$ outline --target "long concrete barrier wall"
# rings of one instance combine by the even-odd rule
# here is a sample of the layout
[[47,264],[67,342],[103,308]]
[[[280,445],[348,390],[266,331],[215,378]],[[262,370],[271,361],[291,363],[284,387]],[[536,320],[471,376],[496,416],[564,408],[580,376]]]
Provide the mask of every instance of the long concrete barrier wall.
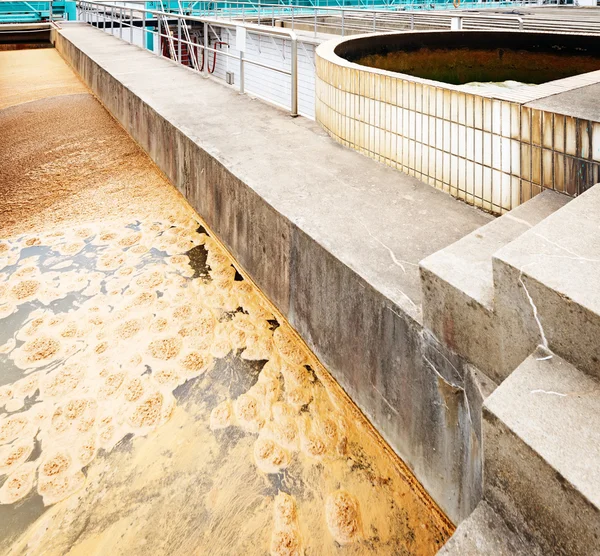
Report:
[[[278,168],[263,169],[264,185],[255,176],[245,177],[240,160],[244,153],[224,152],[187,124],[193,109],[180,94],[185,80],[198,79],[198,99],[204,96],[203,87],[221,87],[224,95],[232,94],[222,87],[167,61],[89,29],[78,29],[112,42],[94,46],[69,28],[54,34],[55,47],[109,111],[136,140],[231,251],[241,265],[282,312],[341,385],[411,469],[451,520],[458,523],[471,512],[481,497],[481,424],[482,384],[476,372],[424,330],[418,309],[403,307],[344,261],[337,246],[307,229],[306,217],[291,199],[282,199],[275,209],[272,194],[278,187],[266,183]],[[359,164],[371,164],[379,173],[393,171],[340,147],[322,135],[317,139],[342,156],[354,156]],[[151,81],[172,81],[170,103],[165,103],[165,86],[152,92]],[[136,87],[132,75],[144,73],[145,86]],[[122,54],[114,57],[103,56],[111,47]],[[253,102],[238,96],[236,102]],[[314,198],[315,210],[321,200]]]

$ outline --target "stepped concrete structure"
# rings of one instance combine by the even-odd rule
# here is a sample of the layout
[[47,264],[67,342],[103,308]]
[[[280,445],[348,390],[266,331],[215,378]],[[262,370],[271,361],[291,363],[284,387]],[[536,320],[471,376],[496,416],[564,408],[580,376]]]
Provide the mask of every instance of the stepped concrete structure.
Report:
[[[457,528],[440,555],[600,554],[600,297],[597,286],[600,275],[600,185],[594,185],[575,198],[549,189],[495,218],[425,183],[333,142],[314,122],[290,118],[282,110],[258,103],[192,71],[84,25],[68,24],[52,32],[53,45],[100,101],[165,174],[230,251],[248,276],[261,288],[408,467]],[[559,94],[544,100],[540,110],[559,110],[562,105]],[[600,123],[592,107],[582,107],[590,121]]]

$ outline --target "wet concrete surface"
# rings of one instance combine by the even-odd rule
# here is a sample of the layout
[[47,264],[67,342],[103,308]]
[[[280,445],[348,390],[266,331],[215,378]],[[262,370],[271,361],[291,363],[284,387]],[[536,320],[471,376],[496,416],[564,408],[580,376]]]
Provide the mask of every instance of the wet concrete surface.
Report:
[[[397,458],[387,448],[333,380],[152,163],[77,80],[54,50],[0,52],[0,174],[4,178],[0,243],[0,550],[7,554],[190,554],[434,554],[450,535],[452,527]],[[21,55],[32,75],[7,88],[6,68],[20,67]],[[70,85],[64,89],[59,80],[46,89],[38,67],[54,67]]]

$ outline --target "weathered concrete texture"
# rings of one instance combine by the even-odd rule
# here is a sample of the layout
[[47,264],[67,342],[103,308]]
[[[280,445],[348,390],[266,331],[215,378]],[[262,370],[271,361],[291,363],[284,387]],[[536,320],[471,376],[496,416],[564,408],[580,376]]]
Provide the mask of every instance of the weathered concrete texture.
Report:
[[149,154],[229,248],[261,288],[271,298],[400,455],[414,469],[419,480],[454,521],[460,521],[477,504],[478,466],[475,435],[465,401],[463,363],[424,332],[420,322],[421,292],[417,262],[492,219],[430,187],[335,144],[312,123],[299,119],[293,120],[280,111],[239,96],[236,92],[93,29],[66,25],[56,39],[56,47],[113,114]]
[[513,556],[517,555],[542,556],[539,547],[529,542],[507,526],[503,519],[497,515],[494,510],[483,500],[470,516],[461,523],[452,537],[437,554],[441,556]]
[[485,471],[485,500],[514,527],[529,534],[542,548],[544,554],[585,555],[600,553],[600,411],[600,383],[577,369],[556,355],[549,357],[547,351],[541,350],[527,358],[484,403]]
[[597,102],[600,97],[600,84],[596,83],[565,92],[555,94],[533,102],[526,104],[526,106],[534,109],[546,111],[592,121],[600,121],[600,103]]
[[600,378],[600,297],[597,284],[600,261],[600,229],[597,224],[600,207],[600,186],[594,187],[497,252],[493,260],[497,311],[503,323],[501,372],[505,377],[539,345],[545,345],[581,370]]
[[423,306],[424,324],[446,345],[482,370],[493,380],[499,382],[506,376],[499,372],[498,362],[501,356],[501,330],[503,323],[494,312],[494,286],[492,262],[493,254],[563,206],[570,200],[567,196],[551,191],[546,191],[524,204],[466,236],[455,243],[429,256],[420,263],[424,291]]

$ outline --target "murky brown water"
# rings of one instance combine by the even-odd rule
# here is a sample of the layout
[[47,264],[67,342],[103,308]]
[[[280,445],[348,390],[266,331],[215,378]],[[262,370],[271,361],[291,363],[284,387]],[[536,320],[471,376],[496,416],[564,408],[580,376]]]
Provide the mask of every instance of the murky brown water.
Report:
[[[21,126],[19,168],[29,176],[27,188],[20,187],[18,176],[7,184],[14,220],[5,219],[0,247],[0,547],[6,554],[290,554],[435,554],[452,529],[399,460],[392,455],[349,400],[183,200],[88,93],[57,98],[51,89],[46,98],[29,102],[28,79],[21,80],[25,102],[0,110],[0,121],[15,121],[42,109],[57,121],[69,115],[66,100],[86,104],[98,126],[86,132],[95,140],[80,138],[79,161],[71,170],[87,185],[71,195],[72,177],[57,187],[53,176],[64,174],[60,148],[42,160],[27,155],[28,144],[40,150],[46,140],[34,127]],[[40,166],[45,169],[43,181],[54,195],[46,212],[30,207]],[[8,55],[13,65],[27,52],[0,53],[0,78]],[[39,64],[47,57],[60,62],[54,51],[35,51]],[[119,148],[106,154],[117,166],[106,167],[102,149]],[[70,140],[63,127],[63,142]]]

